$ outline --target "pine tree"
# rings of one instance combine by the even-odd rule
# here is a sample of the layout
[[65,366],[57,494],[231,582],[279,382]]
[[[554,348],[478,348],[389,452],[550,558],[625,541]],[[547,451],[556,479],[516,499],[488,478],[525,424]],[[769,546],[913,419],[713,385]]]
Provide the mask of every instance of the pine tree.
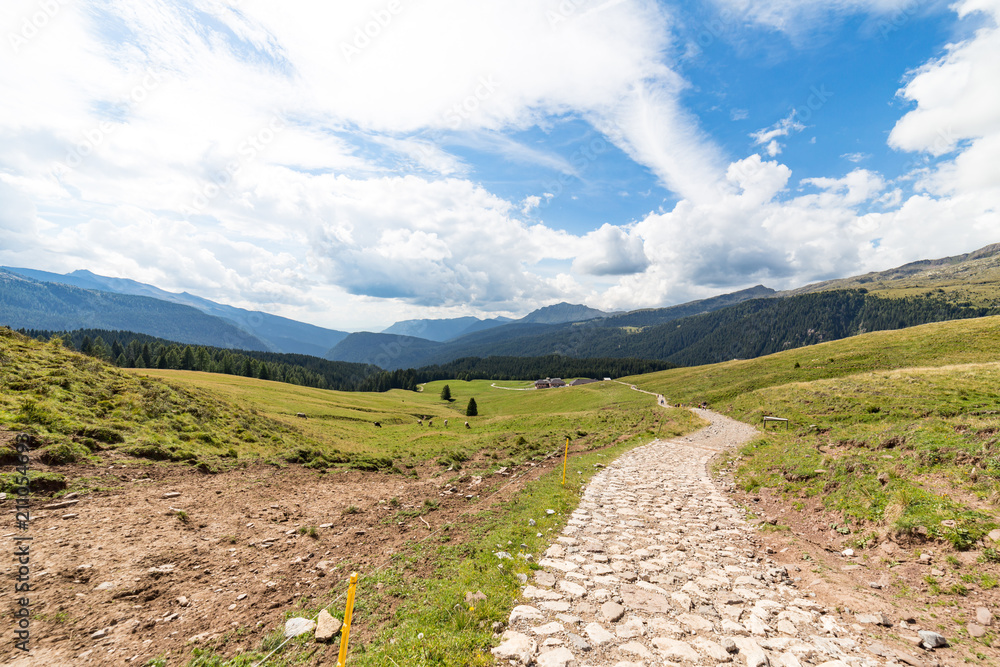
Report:
[[466,416],[478,416],[478,409],[477,404],[474,398],[470,398],[466,411]]
[[181,368],[184,370],[194,370],[196,362],[194,352],[191,346],[189,345],[185,347],[181,361]]
[[451,401],[452,399],[451,393],[450,386],[446,384],[441,391],[440,396],[442,400],[447,401]]

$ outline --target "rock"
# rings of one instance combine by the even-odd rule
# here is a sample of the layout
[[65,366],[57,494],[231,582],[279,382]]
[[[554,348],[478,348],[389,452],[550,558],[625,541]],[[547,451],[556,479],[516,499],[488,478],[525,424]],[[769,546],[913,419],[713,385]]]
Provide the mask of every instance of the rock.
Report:
[[620,639],[630,639],[642,636],[646,633],[645,628],[641,619],[634,617],[626,622],[618,626],[615,631],[616,636]]
[[898,546],[894,543],[890,541],[885,541],[887,542],[882,542],[879,546],[880,550],[887,555],[894,555],[898,550]]
[[592,648],[590,644],[582,637],[573,633],[568,633],[567,636],[570,644],[574,650],[583,652],[590,651]]
[[713,641],[703,638],[695,638],[690,641],[692,646],[712,660],[718,663],[728,662],[732,662],[732,657],[728,651],[721,645]]
[[734,640],[728,637],[725,637],[720,640],[720,644],[729,654],[733,654],[738,653],[739,649]]
[[532,631],[537,635],[550,635],[560,633],[564,631],[564,627],[561,623],[555,622],[551,622],[547,624],[533,628]]
[[598,623],[592,622],[586,626],[584,630],[591,642],[595,645],[599,646],[613,640],[614,636]]
[[690,596],[684,593],[676,592],[670,594],[671,601],[683,612],[690,612],[693,608],[693,604]]
[[188,599],[184,596],[179,596],[177,600],[178,605],[182,607],[186,607],[190,604]]
[[988,538],[995,542],[1000,542],[1000,529],[994,529],[988,533]]
[[167,499],[174,498],[178,497],[182,495],[181,493],[176,491],[171,491],[173,492],[168,492],[163,494],[162,498]]
[[857,622],[863,625],[880,625],[888,627],[892,627],[892,622],[888,617],[881,613],[876,613],[874,614],[856,614],[855,618]]
[[499,660],[513,660],[522,665],[529,665],[537,649],[537,643],[526,635],[509,630],[504,632],[501,638],[501,644],[490,651]]
[[605,620],[609,622],[617,622],[624,616],[625,608],[621,605],[612,601],[607,601],[601,607],[601,613]]
[[538,585],[548,587],[550,588],[555,586],[556,582],[556,577],[551,573],[543,570],[539,570],[534,573],[534,580]]
[[993,616],[989,609],[982,607],[978,607],[976,610],[976,622],[979,624],[987,627],[992,625]]
[[986,635],[986,629],[984,626],[972,623],[969,623],[966,628],[970,636],[974,638],[980,638]]
[[90,637],[92,639],[100,639],[105,637],[108,633],[106,627],[105,629],[101,629],[91,634]]
[[652,644],[667,660],[671,660],[679,662],[685,662],[697,664],[700,660],[700,656],[690,645],[685,642],[673,639],[662,637],[657,637],[652,640]]
[[668,598],[658,594],[647,591],[633,585],[622,585],[620,593],[623,604],[632,609],[652,613],[667,613],[671,611],[672,606]]
[[912,667],[926,667],[925,663],[918,658],[902,651],[895,650],[894,653],[896,659],[903,664],[909,665]]
[[544,619],[544,615],[537,608],[527,605],[519,605],[513,609],[508,620],[508,625],[512,625],[521,620],[536,621],[540,621]]
[[296,637],[314,630],[316,626],[316,622],[306,618],[297,617],[286,620],[284,631],[284,638]]
[[557,590],[561,591],[575,598],[581,598],[587,595],[587,590],[584,586],[565,580],[560,580],[556,586]]
[[469,592],[466,593],[464,598],[466,606],[474,606],[479,602],[483,602],[487,600],[487,596],[480,591],[476,591],[475,593]]
[[770,662],[763,649],[755,640],[747,638],[736,638],[734,640],[738,648],[740,653],[744,656],[747,667],[770,667]]
[[526,574],[522,573],[518,573],[517,572],[516,577],[518,580],[520,585],[524,585],[527,583],[528,579]]
[[938,633],[932,631],[920,630],[918,634],[922,640],[923,646],[929,649],[932,649],[942,647],[947,647],[948,643],[946,638]]
[[847,548],[849,549],[845,549],[842,553],[842,555],[846,557],[850,557],[854,556],[855,553],[853,549]]
[[96,587],[95,590],[101,591],[105,590],[109,590],[115,587],[115,582],[107,581],[109,582],[103,582]]
[[539,667],[568,667],[575,663],[575,658],[572,652],[564,647],[559,647],[541,654],[536,659],[536,665]]
[[342,622],[334,617],[324,608],[318,615],[315,636],[315,642],[329,642],[342,628]]

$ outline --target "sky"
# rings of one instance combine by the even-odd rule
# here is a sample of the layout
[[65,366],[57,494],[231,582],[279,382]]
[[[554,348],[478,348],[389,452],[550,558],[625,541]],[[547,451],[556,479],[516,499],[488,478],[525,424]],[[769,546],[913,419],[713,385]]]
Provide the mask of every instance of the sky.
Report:
[[381,330],[399,319],[518,316],[562,300],[611,311],[672,305],[763,284],[778,290],[974,250],[1000,239],[1000,0],[709,0],[681,2],[650,0],[287,0],[3,0],[0,14],[0,265],[64,272],[84,269],[342,330]]

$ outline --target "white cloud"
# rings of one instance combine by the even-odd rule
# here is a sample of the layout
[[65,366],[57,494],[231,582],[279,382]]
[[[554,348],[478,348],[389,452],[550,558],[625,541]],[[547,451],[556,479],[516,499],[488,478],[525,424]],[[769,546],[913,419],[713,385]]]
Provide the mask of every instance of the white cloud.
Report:
[[[927,9],[913,0],[714,0],[715,4],[733,16],[744,18],[771,28],[794,34],[809,29],[830,15],[844,15],[861,13],[903,20],[916,13]],[[944,4],[933,0],[931,4]]]
[[598,276],[632,275],[643,272],[649,265],[649,261],[644,252],[642,239],[636,234],[610,224],[606,224],[598,229],[587,234],[582,241],[582,248],[573,262],[573,270],[581,273]]
[[774,157],[781,152],[782,147],[776,138],[789,136],[793,132],[798,133],[805,129],[804,125],[796,119],[797,112],[794,109],[788,116],[780,120],[773,125],[755,132],[750,135],[753,140],[755,145],[764,145],[767,152],[770,157]]
[[[0,48],[0,263],[64,270],[85,268],[339,327],[392,318],[494,313],[515,314],[566,297],[609,308],[656,306],[765,282],[775,288],[890,265],[936,253],[961,252],[996,240],[1000,150],[1000,42],[995,25],[986,27],[914,72],[899,95],[916,106],[892,129],[891,147],[938,157],[913,175],[919,194],[910,196],[877,172],[864,170],[803,180],[789,191],[793,171],[778,161],[783,139],[805,128],[795,112],[752,135],[760,153],[735,161],[723,154],[681,102],[688,85],[664,59],[671,45],[671,15],[653,0],[565,3],[555,0],[489,0],[473,3],[403,0],[387,18],[385,0],[345,3],[193,2],[218,23],[199,24],[190,8],[162,0],[129,3],[60,3],[58,15],[17,49]],[[478,183],[468,150],[578,178],[614,147],[625,152],[677,195],[679,203],[626,226],[609,224],[578,236],[520,219],[562,193],[558,188],[510,202]],[[828,12],[894,16],[910,0],[716,1],[762,25],[790,31]],[[521,130],[551,127],[565,120],[589,122],[600,134],[570,159],[522,139]],[[15,29],[38,8],[33,0],[6,2],[2,26]],[[966,0],[957,11],[1000,13],[997,0]],[[741,121],[749,112],[733,108],[729,118]],[[107,24],[129,39],[109,39]]]

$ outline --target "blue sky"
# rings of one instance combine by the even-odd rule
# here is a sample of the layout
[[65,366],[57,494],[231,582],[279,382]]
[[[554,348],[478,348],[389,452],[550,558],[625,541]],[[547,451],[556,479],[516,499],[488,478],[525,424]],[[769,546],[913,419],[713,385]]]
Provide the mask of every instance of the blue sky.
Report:
[[423,317],[518,315],[561,300],[612,310],[669,305],[761,284],[780,289],[971,250],[998,241],[1000,188],[1000,0],[811,0],[708,0],[682,3],[651,0],[372,0],[338,3],[302,0],[280,5],[262,0],[14,1],[0,8],[0,264],[63,272],[87,269],[340,329],[377,331],[395,321]]

